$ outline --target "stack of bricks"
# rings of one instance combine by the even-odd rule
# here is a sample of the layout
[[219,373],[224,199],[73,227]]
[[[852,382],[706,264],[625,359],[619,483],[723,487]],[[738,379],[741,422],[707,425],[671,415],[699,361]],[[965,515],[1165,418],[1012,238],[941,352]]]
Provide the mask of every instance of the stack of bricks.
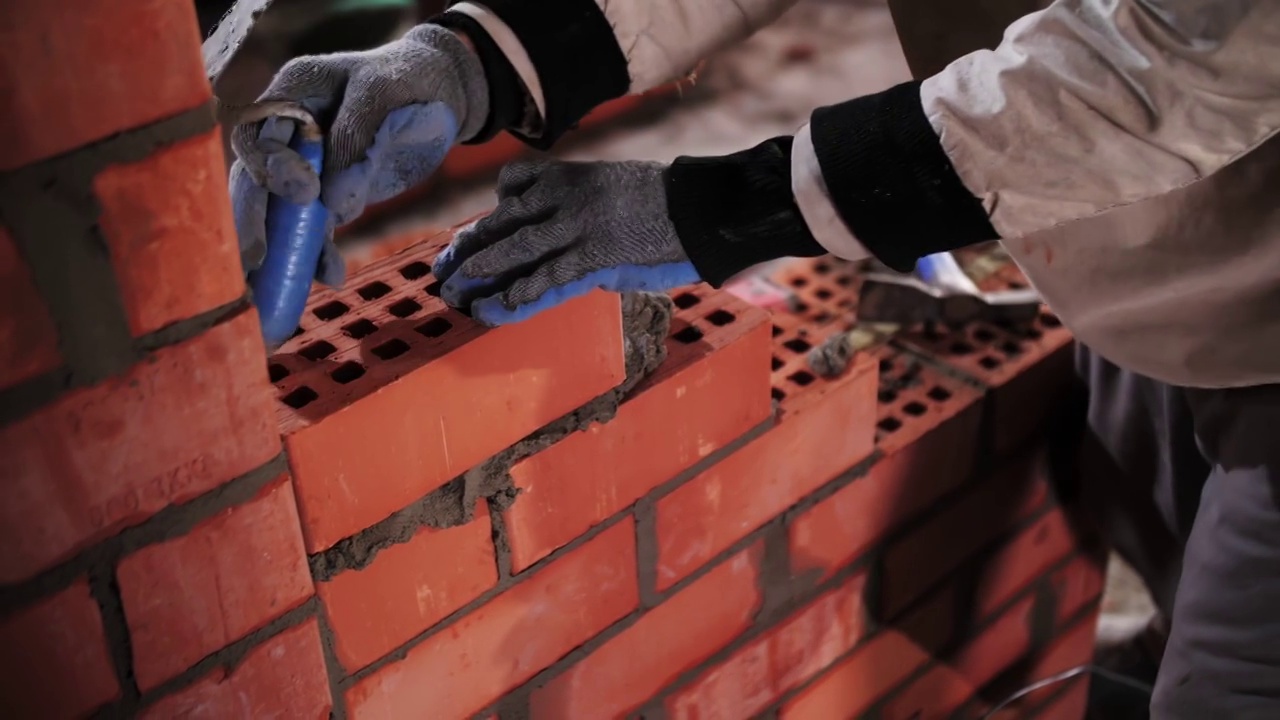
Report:
[[[0,363],[0,713],[6,717],[701,718],[979,717],[1013,689],[1088,660],[1101,585],[1100,559],[1045,475],[1037,431],[1067,377],[1067,334],[1047,313],[1032,326],[910,330],[857,356],[835,377],[818,377],[805,355],[846,326],[855,308],[857,275],[850,266],[808,260],[783,270],[802,302],[773,316],[726,293],[691,287],[666,300],[593,293],[520,325],[485,331],[437,299],[429,262],[450,235],[441,233],[353,274],[344,289],[317,292],[298,335],[268,361],[244,290],[192,4],[162,0],[12,1],[0,13],[0,87],[10,102],[2,137]],[[1006,711],[1006,717],[1082,718],[1085,681],[1038,691]],[[1002,267],[988,282],[1018,282]]]

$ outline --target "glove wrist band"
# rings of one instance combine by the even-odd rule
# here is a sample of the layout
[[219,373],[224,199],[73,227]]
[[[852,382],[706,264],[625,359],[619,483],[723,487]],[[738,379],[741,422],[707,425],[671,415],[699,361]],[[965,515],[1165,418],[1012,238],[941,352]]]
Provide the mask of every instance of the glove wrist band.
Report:
[[489,141],[500,132],[518,126],[523,120],[528,102],[527,93],[512,64],[496,43],[476,20],[465,14],[457,12],[446,12],[428,21],[447,29],[464,33],[470,39],[481,64],[488,86],[489,109],[487,117],[477,132],[471,137],[462,139],[462,144],[479,144]]

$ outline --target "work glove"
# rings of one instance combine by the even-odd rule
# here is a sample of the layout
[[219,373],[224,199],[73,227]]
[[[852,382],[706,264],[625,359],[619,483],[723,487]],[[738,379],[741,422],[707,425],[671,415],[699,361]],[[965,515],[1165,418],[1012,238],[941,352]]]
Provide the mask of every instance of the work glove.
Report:
[[457,233],[453,242],[439,255],[432,270],[441,282],[441,296],[448,304],[468,312],[481,324],[492,326],[518,322],[596,288],[618,292],[663,291],[699,282],[698,274],[682,247],[668,214],[664,178],[666,165],[646,162],[589,163],[540,162],[509,164],[499,178],[498,207],[489,215]]
[[332,286],[343,282],[343,260],[331,241],[334,228],[356,219],[368,204],[386,200],[429,178],[456,141],[471,139],[485,124],[489,110],[488,87],[480,60],[452,31],[427,23],[414,28],[401,39],[373,50],[298,58],[283,66],[259,101],[299,103],[317,118],[326,134],[324,165],[321,178],[288,144],[295,131],[296,121],[280,118],[239,126],[232,132],[232,146],[237,157],[230,174],[231,196],[245,272],[259,268],[266,253],[265,220],[268,194],[275,194],[302,205],[320,197],[332,217],[316,279]]

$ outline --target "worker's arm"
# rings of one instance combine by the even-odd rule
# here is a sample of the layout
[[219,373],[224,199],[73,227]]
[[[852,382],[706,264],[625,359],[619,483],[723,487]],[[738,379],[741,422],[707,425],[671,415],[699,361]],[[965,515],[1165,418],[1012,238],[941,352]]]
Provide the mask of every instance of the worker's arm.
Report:
[[[433,21],[475,37],[491,79],[495,118],[493,130],[510,129],[531,144],[546,150],[597,105],[629,93],[640,93],[690,73],[708,54],[743,39],[777,18],[798,0],[498,0],[454,0],[446,12]],[[514,98],[526,98],[530,104],[516,117],[508,105]],[[504,84],[516,79],[518,87]]]
[[1280,4],[1269,0],[1061,0],[1013,24],[996,50],[971,53],[927,80],[816,111],[798,135],[793,159],[797,200],[817,239],[837,254],[859,254],[858,244],[892,265],[906,269],[921,255],[988,239],[1017,237],[1158,195],[1206,177],[1270,137],[1280,125]]
[[[919,257],[991,239],[1016,237],[1162,194],[1205,177],[1266,140],[1280,125],[1280,3],[1273,0],[1061,0],[1013,24],[997,49],[969,54],[922,83],[911,83],[816,111],[795,137],[779,137],[725,158],[680,158],[662,172],[666,202],[659,220],[648,206],[628,206],[627,195],[651,191],[653,173],[631,173],[629,164],[544,169],[535,181],[506,189],[495,222],[483,221],[463,234],[441,268],[450,302],[479,310],[482,321],[503,322],[524,317],[593,286],[621,289],[669,287],[651,267],[672,267],[672,246],[680,250],[681,267],[716,285],[754,263],[780,257],[831,253],[851,260],[874,256],[892,267],[908,271]],[[652,258],[637,260],[636,239],[630,238],[628,252],[593,219],[607,216],[611,227],[644,228]],[[576,209],[545,223],[546,211],[572,195]],[[497,261],[518,245],[518,263]],[[482,253],[486,261],[468,264],[467,257]],[[592,219],[568,232],[580,216]]]

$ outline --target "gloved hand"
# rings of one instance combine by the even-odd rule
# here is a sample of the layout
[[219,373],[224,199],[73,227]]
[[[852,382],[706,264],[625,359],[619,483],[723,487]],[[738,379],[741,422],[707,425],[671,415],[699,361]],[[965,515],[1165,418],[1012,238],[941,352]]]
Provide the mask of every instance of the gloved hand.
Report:
[[515,163],[504,169],[499,179],[497,210],[458,233],[452,244],[439,255],[432,270],[442,283],[441,297],[452,306],[468,310],[478,322],[491,326],[517,322],[596,288],[619,292],[662,291],[699,282],[698,274],[684,251],[668,216],[664,179],[665,165],[645,162],[593,163]]
[[[323,178],[287,146],[295,128],[295,121],[279,118],[235,128],[231,142],[237,158],[231,173],[231,195],[245,272],[259,268],[266,251],[265,221],[268,192],[302,204],[321,196],[336,226],[353,221],[368,204],[391,198],[431,176],[455,142],[472,138],[484,126],[489,110],[489,90],[479,58],[455,33],[441,27],[428,24],[416,27],[401,39],[374,50],[298,58],[285,65],[259,100],[297,102],[315,115],[327,132]],[[340,255],[333,246],[331,226],[317,277],[331,286],[342,282],[343,269]]]

